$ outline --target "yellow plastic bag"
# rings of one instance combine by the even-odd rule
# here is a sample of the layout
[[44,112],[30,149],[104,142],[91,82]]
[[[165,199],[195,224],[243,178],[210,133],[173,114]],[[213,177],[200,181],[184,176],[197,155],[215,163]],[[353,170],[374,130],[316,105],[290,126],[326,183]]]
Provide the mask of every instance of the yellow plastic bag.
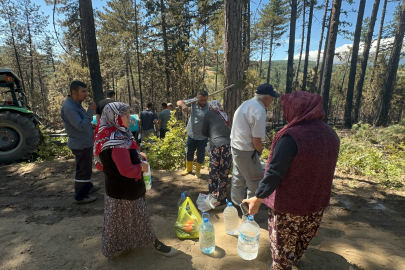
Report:
[[188,196],[179,208],[177,220],[175,224],[175,229],[177,237],[181,239],[194,239],[199,238],[199,227],[203,222],[200,214],[195,206]]

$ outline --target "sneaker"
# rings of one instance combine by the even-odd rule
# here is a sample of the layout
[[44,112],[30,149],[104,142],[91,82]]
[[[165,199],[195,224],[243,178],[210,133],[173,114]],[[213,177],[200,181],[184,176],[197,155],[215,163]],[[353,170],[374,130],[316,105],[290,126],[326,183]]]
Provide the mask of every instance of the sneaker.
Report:
[[82,200],[75,200],[75,203],[78,204],[83,204],[93,202],[98,198],[94,197],[87,196]]
[[98,186],[93,186],[93,187],[89,189],[89,194],[90,194],[100,189],[100,187]]
[[161,255],[168,257],[172,257],[178,254],[179,252],[178,250],[172,247],[169,248],[171,249],[167,252],[162,251],[158,249],[155,249],[155,253]]

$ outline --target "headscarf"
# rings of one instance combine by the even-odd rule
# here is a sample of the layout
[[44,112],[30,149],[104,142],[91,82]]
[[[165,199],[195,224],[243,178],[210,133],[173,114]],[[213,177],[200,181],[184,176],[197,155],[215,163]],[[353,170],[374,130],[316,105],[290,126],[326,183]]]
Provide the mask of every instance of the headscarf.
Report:
[[213,100],[210,102],[209,109],[210,110],[220,115],[223,119],[225,123],[229,128],[230,124],[228,116],[224,111],[222,106],[220,102],[216,100]]
[[273,156],[274,149],[277,143],[283,136],[288,134],[290,128],[296,126],[305,121],[316,119],[321,120],[325,117],[325,113],[323,109],[323,100],[321,96],[316,94],[312,94],[308,92],[304,91],[300,91],[292,93],[281,96],[281,104],[283,111],[284,116],[287,120],[288,124],[279,131],[276,135],[272,142],[270,154],[268,159],[266,169],[266,173]]
[[113,102],[107,104],[104,108],[100,120],[100,122],[96,128],[95,132],[94,147],[94,157],[97,169],[102,170],[102,165],[100,160],[99,155],[103,150],[110,148],[114,148],[139,149],[139,148],[133,136],[131,131],[127,128],[123,126],[122,117],[126,111],[130,108],[128,104],[123,103],[119,102]]

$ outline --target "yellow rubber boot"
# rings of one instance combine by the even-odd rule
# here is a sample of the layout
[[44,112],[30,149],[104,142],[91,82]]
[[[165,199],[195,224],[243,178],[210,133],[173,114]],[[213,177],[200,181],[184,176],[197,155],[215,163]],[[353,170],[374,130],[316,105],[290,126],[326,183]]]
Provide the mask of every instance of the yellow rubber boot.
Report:
[[192,172],[193,162],[194,161],[186,161],[186,169],[182,172],[181,173],[182,176],[186,175]]
[[196,165],[195,176],[196,178],[200,178],[201,176],[201,172],[200,172],[202,165],[202,164],[197,162]]

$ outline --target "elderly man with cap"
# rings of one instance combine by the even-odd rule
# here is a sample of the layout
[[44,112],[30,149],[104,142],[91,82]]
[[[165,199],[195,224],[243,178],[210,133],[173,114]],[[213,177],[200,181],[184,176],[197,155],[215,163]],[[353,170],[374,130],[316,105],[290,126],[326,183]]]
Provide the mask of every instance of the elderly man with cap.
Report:
[[265,108],[268,108],[274,99],[281,95],[274,90],[271,84],[263,84],[257,87],[255,95],[252,99],[248,100],[241,104],[234,114],[231,135],[231,146],[233,158],[232,186],[231,191],[231,199],[235,204],[240,205],[245,197],[247,187],[247,198],[254,197],[261,179],[263,179],[263,171],[259,157],[262,153],[263,149],[262,141],[265,137],[266,133],[266,112]]

